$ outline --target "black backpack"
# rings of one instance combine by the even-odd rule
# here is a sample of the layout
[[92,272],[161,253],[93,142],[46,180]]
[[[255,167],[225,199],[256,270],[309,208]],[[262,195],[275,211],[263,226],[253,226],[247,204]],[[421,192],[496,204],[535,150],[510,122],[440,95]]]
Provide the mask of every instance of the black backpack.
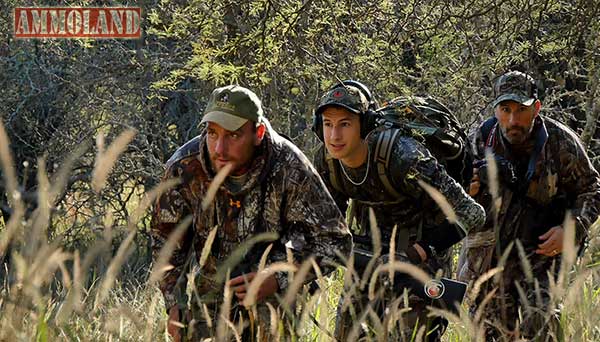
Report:
[[[375,149],[375,157],[376,165],[381,182],[389,193],[395,197],[400,197],[399,193],[395,190],[390,181],[387,172],[391,150],[399,134],[409,135],[424,143],[439,163],[445,166],[447,173],[464,187],[469,185],[472,175],[472,163],[473,159],[469,148],[465,130],[448,108],[432,97],[428,96],[424,97],[415,96],[413,97],[398,97],[384,104],[384,106],[376,110],[377,117],[375,130],[381,130]],[[331,183],[335,189],[344,193],[342,186],[337,178],[339,174],[339,163],[335,163],[331,157],[325,152]]]

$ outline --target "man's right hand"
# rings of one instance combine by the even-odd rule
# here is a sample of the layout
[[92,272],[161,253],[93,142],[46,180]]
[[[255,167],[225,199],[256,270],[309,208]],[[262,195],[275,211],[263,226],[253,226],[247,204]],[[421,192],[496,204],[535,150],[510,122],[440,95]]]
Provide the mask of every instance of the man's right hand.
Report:
[[[256,276],[258,274],[255,272],[249,272],[251,273],[244,274],[229,280],[229,285],[232,289],[234,294],[241,303],[245,298],[248,290],[247,285],[249,285]],[[270,274],[261,284],[255,298],[256,302],[262,302],[268,297],[276,293],[279,289],[278,282],[274,274]]]
[[172,337],[173,338],[173,342],[180,342],[181,340],[181,332],[180,325],[179,327],[180,321],[179,308],[175,305],[169,309],[169,315],[167,328],[168,332]]

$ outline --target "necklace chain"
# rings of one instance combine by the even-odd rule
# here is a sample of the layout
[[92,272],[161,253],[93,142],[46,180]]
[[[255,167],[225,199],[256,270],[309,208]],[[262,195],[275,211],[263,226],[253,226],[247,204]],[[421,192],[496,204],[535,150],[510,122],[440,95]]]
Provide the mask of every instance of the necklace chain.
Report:
[[356,182],[350,178],[350,177],[344,167],[343,163],[339,159],[338,161],[345,176],[353,185],[358,186],[362,185],[366,180],[369,173],[370,159],[370,150],[367,145],[368,152],[367,157],[367,163],[366,170],[365,174],[363,178],[360,182]]

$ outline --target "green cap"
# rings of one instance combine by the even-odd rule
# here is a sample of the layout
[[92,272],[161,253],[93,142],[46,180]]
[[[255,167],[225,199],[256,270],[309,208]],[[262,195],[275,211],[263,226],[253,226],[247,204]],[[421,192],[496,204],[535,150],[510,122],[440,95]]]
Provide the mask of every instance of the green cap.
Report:
[[493,107],[496,107],[500,102],[510,100],[529,106],[538,98],[538,89],[534,79],[530,76],[520,71],[511,71],[499,77],[496,82],[494,89],[495,99],[493,103]]
[[231,85],[215,89],[211,95],[201,123],[209,122],[213,122],[230,131],[236,131],[248,121],[257,122],[261,122],[263,115],[263,111],[261,102],[256,94],[248,89],[237,85]]
[[341,84],[329,90],[321,99],[315,113],[317,115],[321,114],[327,106],[341,106],[356,114],[360,114],[366,112],[369,106],[369,102],[363,93],[357,88],[353,86]]

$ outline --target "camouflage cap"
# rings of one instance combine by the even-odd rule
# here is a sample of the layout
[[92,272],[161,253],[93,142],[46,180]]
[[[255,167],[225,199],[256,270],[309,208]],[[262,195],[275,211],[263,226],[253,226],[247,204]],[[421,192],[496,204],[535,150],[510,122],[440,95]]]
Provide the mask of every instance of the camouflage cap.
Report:
[[327,106],[340,106],[347,109],[353,113],[358,114],[366,112],[369,106],[369,101],[359,89],[353,86],[345,85],[341,84],[329,90],[321,99],[315,113],[317,115],[321,114]]
[[210,122],[216,123],[225,129],[231,131],[236,131],[248,121],[259,122],[263,119],[263,111],[260,99],[255,93],[246,88],[235,85],[231,85],[215,89],[211,95],[201,123]]
[[530,76],[520,71],[511,71],[504,74],[498,78],[495,84],[494,91],[495,99],[493,103],[493,107],[496,107],[500,102],[510,100],[529,106],[538,98],[538,89],[534,79]]

